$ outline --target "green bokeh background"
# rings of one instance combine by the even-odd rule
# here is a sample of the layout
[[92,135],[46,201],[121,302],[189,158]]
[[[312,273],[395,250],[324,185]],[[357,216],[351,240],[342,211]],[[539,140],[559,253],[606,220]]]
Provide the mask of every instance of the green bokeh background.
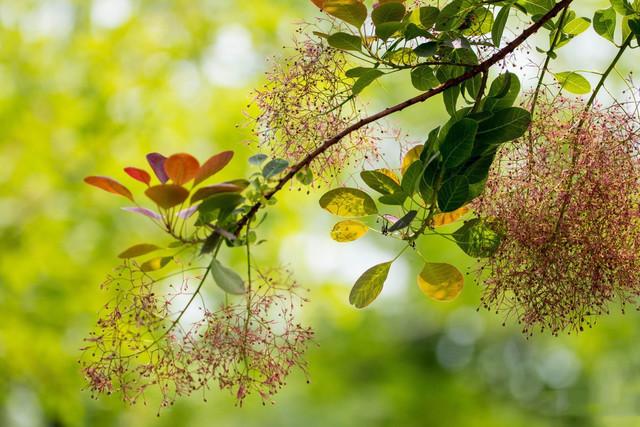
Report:
[[[132,244],[158,238],[157,231],[140,217],[121,211],[121,200],[83,185],[83,176],[103,173],[123,180],[122,166],[144,166],[144,153],[189,151],[202,158],[227,148],[238,154],[224,179],[245,175],[247,157],[255,152],[245,117],[251,89],[259,86],[269,59],[290,42],[298,22],[319,16],[305,0],[0,0],[0,426],[60,426],[622,426],[640,426],[640,335],[636,327],[639,317],[634,312],[601,319],[596,328],[577,336],[522,338],[517,326],[494,314],[476,310],[480,292],[470,275],[462,298],[444,306],[424,299],[414,283],[421,264],[410,256],[395,266],[382,298],[371,309],[356,311],[348,305],[349,284],[367,267],[394,255],[396,246],[373,235],[351,246],[334,243],[328,237],[332,219],[317,207],[318,193],[284,192],[262,231],[268,242],[257,251],[261,260],[289,265],[309,291],[311,300],[301,317],[317,331],[316,345],[309,350],[311,384],[297,373],[273,405],[264,407],[254,398],[238,409],[229,395],[215,391],[180,401],[157,417],[158,401],[151,395],[147,406],[125,407],[115,397],[92,400],[84,387],[77,363],[82,340],[92,326],[105,297],[98,285],[116,264],[115,255]],[[564,49],[554,70],[603,68],[612,50],[591,32]],[[388,127],[402,127],[416,142],[443,117],[437,99],[396,116]],[[415,93],[405,78],[367,91],[370,111]],[[434,261],[449,260],[470,269],[474,263],[453,246],[438,240],[427,240],[421,247]],[[607,2],[581,0],[575,8],[588,11]],[[620,70],[629,71],[637,58],[632,52]],[[514,67],[536,57],[523,50]],[[398,154],[390,147],[387,162],[397,164]],[[619,79],[610,85],[613,94],[622,87]]]

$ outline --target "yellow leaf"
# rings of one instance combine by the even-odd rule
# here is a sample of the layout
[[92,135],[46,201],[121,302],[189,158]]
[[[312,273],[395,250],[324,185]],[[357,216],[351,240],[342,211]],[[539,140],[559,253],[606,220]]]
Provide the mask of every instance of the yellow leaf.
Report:
[[466,207],[462,207],[452,212],[442,213],[434,215],[433,220],[433,227],[439,227],[444,226],[452,223],[456,221],[465,215],[470,210]]
[[368,231],[368,227],[360,221],[349,220],[345,220],[337,223],[332,229],[331,234],[332,239],[338,242],[349,242],[354,241],[364,236]]
[[380,168],[382,169],[377,169],[376,171],[385,175],[392,179],[392,180],[398,184],[400,184],[400,180],[399,178],[394,171],[384,168]]
[[402,174],[404,175],[409,167],[417,160],[419,160],[421,154],[423,150],[423,145],[418,145],[413,148],[407,152],[402,161],[401,168]]
[[360,217],[377,214],[378,212],[375,202],[368,194],[358,189],[344,187],[331,190],[323,195],[319,202],[322,208],[335,215],[346,217]]
[[451,301],[458,297],[462,290],[464,285],[464,278],[461,272],[455,267],[449,264],[441,263],[427,263],[417,278],[418,285],[423,293],[433,300],[440,301]]

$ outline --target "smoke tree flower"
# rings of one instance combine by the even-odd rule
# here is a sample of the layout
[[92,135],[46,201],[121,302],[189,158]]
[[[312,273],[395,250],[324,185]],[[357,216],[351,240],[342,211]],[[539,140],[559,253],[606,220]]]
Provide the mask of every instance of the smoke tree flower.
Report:
[[585,112],[585,104],[560,97],[540,103],[529,134],[500,152],[487,183],[485,194],[475,206],[478,215],[494,219],[502,229],[504,239],[497,253],[483,264],[484,293],[482,302],[486,308],[517,318],[526,333],[532,333],[533,328],[548,329],[555,335],[564,330],[577,331],[594,322],[596,316],[608,312],[612,301],[635,305],[640,291],[640,164],[638,152],[640,148],[640,122],[619,106],[606,109],[597,107]]

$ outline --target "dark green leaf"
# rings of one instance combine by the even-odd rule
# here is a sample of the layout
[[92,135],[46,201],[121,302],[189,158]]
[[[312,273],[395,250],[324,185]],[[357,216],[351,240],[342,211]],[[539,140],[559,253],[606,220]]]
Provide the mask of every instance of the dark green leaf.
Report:
[[455,123],[450,127],[439,148],[442,155],[443,165],[447,168],[453,168],[460,165],[468,160],[472,152],[475,138],[478,128],[478,123],[473,120],[465,118]]
[[405,6],[401,3],[392,2],[388,3],[382,4],[373,10],[371,16],[373,22],[376,27],[378,27],[382,24],[393,22],[397,22],[401,21],[404,17],[406,10]]
[[451,212],[456,210],[463,206],[467,203],[469,194],[469,183],[466,177],[462,176],[455,176],[445,181],[439,189],[437,197],[439,209],[443,212]]
[[485,111],[503,110],[512,106],[520,93],[521,85],[517,76],[513,73],[507,72],[496,77],[492,83],[487,97],[484,102],[483,109]]
[[460,248],[468,255],[472,257],[481,258],[490,257],[496,252],[500,245],[502,239],[500,234],[493,229],[487,221],[478,218],[467,222],[453,234],[453,237]]
[[272,178],[278,175],[284,171],[289,165],[289,161],[282,159],[273,159],[267,163],[264,167],[262,171],[263,176],[268,179]]
[[337,49],[349,51],[361,51],[362,45],[361,38],[347,33],[342,32],[338,32],[329,36],[327,40],[329,45]]
[[403,24],[400,22],[388,22],[380,24],[376,27],[376,34],[380,39],[385,40],[389,39],[395,33],[400,30]]
[[480,123],[476,140],[476,149],[474,146],[474,154],[478,153],[478,149],[483,150],[494,145],[511,141],[522,136],[527,129],[531,121],[531,115],[527,110],[516,107],[512,107],[503,110],[495,111],[493,117]]
[[414,50],[415,54],[421,57],[430,57],[436,54],[439,47],[439,43],[434,41],[423,43],[417,46]]
[[419,12],[419,17],[420,23],[424,28],[429,29],[435,24],[437,19],[440,12],[438,8],[431,6],[423,6],[425,7],[420,7]]
[[498,13],[495,21],[492,28],[492,39],[493,43],[496,47],[500,47],[501,40],[507,23],[511,7],[510,4],[502,7]]
[[384,195],[388,195],[403,191],[402,190],[401,186],[396,183],[392,178],[383,173],[373,170],[375,171],[362,171],[360,175],[363,181],[372,189]]
[[414,161],[408,168],[402,178],[401,185],[403,192],[410,197],[415,193],[418,181],[421,176],[423,167],[423,163],[420,161]]
[[268,156],[264,154],[257,154],[252,156],[248,159],[248,160],[250,164],[257,166],[261,165],[266,160]]
[[429,66],[424,65],[414,68],[411,72],[411,79],[413,86],[417,89],[421,91],[426,91],[438,86],[439,83],[432,70]]

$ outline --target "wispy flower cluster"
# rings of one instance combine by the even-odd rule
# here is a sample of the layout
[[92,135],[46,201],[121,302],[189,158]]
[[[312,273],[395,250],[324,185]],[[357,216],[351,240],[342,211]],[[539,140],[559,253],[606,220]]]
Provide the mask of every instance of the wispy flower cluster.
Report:
[[587,113],[582,103],[558,98],[539,105],[531,129],[531,133],[500,153],[488,181],[486,191],[476,208],[480,215],[497,219],[504,229],[505,238],[499,250],[484,266],[486,276],[483,304],[489,309],[516,316],[527,334],[535,328],[548,329],[555,334],[565,330],[582,330],[584,325],[591,325],[597,315],[607,313],[612,301],[635,304],[640,291],[640,163],[638,157],[640,146],[640,123],[619,107],[608,109],[592,109]]
[[294,318],[298,308],[305,300],[289,273],[280,269],[257,273],[252,291],[236,303],[223,305],[215,311],[200,307],[200,319],[185,326],[186,321],[182,319],[185,300],[195,296],[193,278],[182,277],[178,286],[162,297],[159,283],[133,263],[127,263],[119,269],[118,274],[105,281],[104,286],[116,296],[105,306],[96,331],[89,337],[80,363],[93,394],[118,392],[128,404],[144,399],[152,388],[162,394],[162,406],[171,405],[178,396],[185,396],[197,391],[204,392],[215,385],[232,392],[240,405],[250,393],[256,393],[266,402],[281,388],[292,369],[299,368],[306,373],[306,364],[303,355],[313,334],[310,328],[301,326]]
[[[254,93],[254,101],[260,112],[256,120],[256,131],[261,143],[275,156],[286,159],[293,163],[298,163],[328,140],[359,120],[361,114],[353,99],[353,80],[346,77],[345,73],[348,65],[345,53],[325,45],[321,39],[306,38],[295,42],[293,55],[275,62],[273,69],[267,73],[265,86]],[[352,161],[358,161],[368,156],[376,155],[377,139],[369,128],[365,127],[351,133],[338,144],[325,151],[311,166],[316,175],[325,178],[331,174],[336,174]]]

